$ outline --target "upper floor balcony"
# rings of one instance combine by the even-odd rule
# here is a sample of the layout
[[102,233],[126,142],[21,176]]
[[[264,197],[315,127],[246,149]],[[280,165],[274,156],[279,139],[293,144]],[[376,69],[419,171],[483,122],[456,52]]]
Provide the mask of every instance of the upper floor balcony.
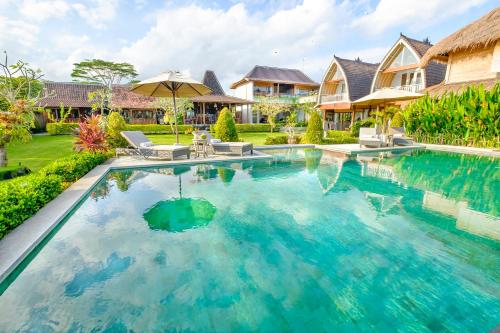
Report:
[[375,90],[379,90],[383,88],[390,88],[394,89],[407,91],[416,93],[423,89],[424,88],[422,84],[411,84],[407,85],[393,86],[384,87],[380,87]]
[[319,104],[333,103],[336,102],[344,102],[348,101],[348,97],[347,93],[339,93],[337,94],[324,94],[320,96],[320,99]]

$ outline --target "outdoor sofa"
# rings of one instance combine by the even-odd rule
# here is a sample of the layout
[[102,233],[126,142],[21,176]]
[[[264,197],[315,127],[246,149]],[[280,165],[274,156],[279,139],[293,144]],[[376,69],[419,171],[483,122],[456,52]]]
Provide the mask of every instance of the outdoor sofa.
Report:
[[201,135],[205,135],[207,141],[207,145],[212,149],[214,154],[237,154],[241,156],[248,152],[253,155],[253,144],[246,142],[223,142],[219,139],[213,138],[209,132],[205,131],[200,131],[192,133],[197,137],[201,137]]
[[360,146],[371,147],[375,147],[379,148],[385,146],[385,145],[384,141],[379,133],[378,133],[376,128],[369,128],[361,127],[359,133],[359,142]]
[[155,145],[140,131],[122,131],[121,134],[132,148],[127,151],[133,155],[137,155],[147,159],[150,158],[175,160],[174,159],[178,157],[185,156],[189,159],[190,157],[190,147],[181,145]]
[[398,145],[403,146],[413,145],[414,142],[412,138],[408,137],[406,137],[405,133],[405,129],[401,127],[393,127],[389,129],[389,134],[392,135],[392,141],[394,145]]

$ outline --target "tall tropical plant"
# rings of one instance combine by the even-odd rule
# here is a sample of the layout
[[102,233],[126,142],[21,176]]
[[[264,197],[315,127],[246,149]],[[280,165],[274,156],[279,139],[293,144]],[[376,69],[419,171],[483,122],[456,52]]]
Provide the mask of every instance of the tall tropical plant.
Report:
[[104,129],[104,123],[102,115],[92,115],[91,117],[87,117],[84,121],[79,122],[79,127],[77,130],[77,138],[75,142],[75,150],[80,151],[86,150],[94,153],[107,151],[106,133]]

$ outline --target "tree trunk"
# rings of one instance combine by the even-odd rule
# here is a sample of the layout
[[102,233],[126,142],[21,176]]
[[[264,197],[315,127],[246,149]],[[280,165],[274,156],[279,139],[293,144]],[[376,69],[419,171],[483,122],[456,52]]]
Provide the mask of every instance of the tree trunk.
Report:
[[4,167],[7,166],[7,152],[5,147],[0,147],[0,167]]

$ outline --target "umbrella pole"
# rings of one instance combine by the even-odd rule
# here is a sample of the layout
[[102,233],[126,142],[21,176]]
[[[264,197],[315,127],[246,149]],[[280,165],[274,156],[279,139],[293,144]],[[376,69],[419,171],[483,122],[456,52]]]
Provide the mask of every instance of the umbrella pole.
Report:
[[173,102],[174,106],[174,110],[175,128],[176,140],[176,144],[179,144],[178,126],[177,123],[177,114],[176,99],[176,95],[175,90],[176,89],[172,90]]

